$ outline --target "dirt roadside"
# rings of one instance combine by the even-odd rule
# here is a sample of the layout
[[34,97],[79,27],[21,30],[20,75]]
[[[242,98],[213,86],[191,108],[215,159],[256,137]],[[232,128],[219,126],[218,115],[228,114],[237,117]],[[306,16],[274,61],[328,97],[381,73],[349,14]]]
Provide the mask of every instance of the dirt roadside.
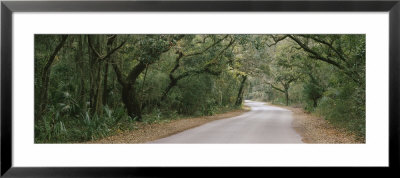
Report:
[[[327,121],[320,117],[307,113],[301,108],[287,107],[289,106],[274,105],[275,106],[287,109],[292,111],[294,119],[292,123],[293,128],[303,137],[302,141],[305,143],[318,144],[336,144],[340,143],[349,144],[360,144],[365,142],[357,140],[355,135],[348,132],[343,129],[336,128]],[[268,105],[273,105],[273,104],[268,103]]]
[[[123,132],[119,134],[98,140],[86,142],[84,143],[93,144],[121,144],[144,143],[166,137],[201,125],[216,120],[238,116],[250,110],[250,108],[245,106],[244,109],[235,110],[225,113],[208,116],[193,118],[187,118],[174,120],[166,122],[147,124],[139,124],[136,130]],[[327,121],[322,118],[316,116],[305,112],[302,108],[297,108],[271,104],[267,104],[287,109],[292,111],[294,119],[291,126],[303,137],[302,141],[305,143],[318,144],[347,143],[356,144],[365,143],[356,139],[356,136],[342,129],[335,128]]]
[[224,113],[211,116],[207,116],[194,118],[187,118],[174,120],[167,122],[156,123],[148,124],[139,124],[137,129],[130,131],[123,132],[119,134],[98,140],[86,142],[84,143],[93,144],[121,144],[144,143],[148,142],[169,136],[183,131],[188,129],[193,128],[212,121],[227,118],[238,116],[250,110],[251,109],[245,106],[244,108]]

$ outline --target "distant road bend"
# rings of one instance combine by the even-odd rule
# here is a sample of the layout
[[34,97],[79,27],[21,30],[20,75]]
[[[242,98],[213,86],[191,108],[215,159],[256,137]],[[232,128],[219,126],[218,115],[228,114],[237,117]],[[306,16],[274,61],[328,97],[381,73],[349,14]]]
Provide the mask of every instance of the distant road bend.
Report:
[[220,144],[229,143],[303,143],[301,140],[301,136],[293,129],[291,123],[293,119],[291,111],[279,107],[269,106],[262,102],[258,102],[246,100],[244,105],[251,107],[251,111],[247,112],[242,115],[230,118],[213,121],[200,126],[179,133],[171,136],[150,142],[151,143],[222,143]]

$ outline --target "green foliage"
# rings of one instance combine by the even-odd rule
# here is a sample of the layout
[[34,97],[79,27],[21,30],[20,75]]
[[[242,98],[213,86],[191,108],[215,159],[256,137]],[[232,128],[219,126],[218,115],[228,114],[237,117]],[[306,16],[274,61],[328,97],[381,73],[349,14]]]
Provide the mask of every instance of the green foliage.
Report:
[[[233,35],[222,34],[152,35],[69,35],[64,44],[60,35],[35,35],[35,72],[34,76],[35,92],[35,143],[53,143],[80,142],[97,139],[135,128],[140,114],[144,123],[157,123],[185,117],[211,115],[240,107],[241,99],[263,100],[281,104],[289,103],[293,105],[305,107],[307,111],[319,113],[334,124],[348,129],[356,133],[361,137],[365,135],[365,35],[251,35],[247,34]],[[55,48],[62,43],[61,49],[55,54],[54,61],[49,60]],[[50,70],[44,70],[47,64]],[[44,78],[48,72],[48,81]],[[47,100],[42,100],[46,94]],[[39,106],[44,106],[42,112]]]
[[303,86],[303,94],[306,101],[306,104],[305,109],[308,111],[313,111],[316,106],[317,108],[318,101],[323,95],[324,90],[315,79],[310,79],[309,81],[304,83]]
[[[48,87],[43,89],[44,84],[42,78],[43,70],[55,46],[60,43],[60,35],[35,35],[35,116],[35,143],[52,143],[81,142],[97,139],[118,133],[124,130],[134,129],[137,122],[128,116],[126,102],[132,102],[132,100],[123,102],[123,91],[129,83],[132,87],[128,93],[133,93],[137,102],[134,107],[141,107],[143,113],[142,122],[147,123],[162,122],[183,117],[210,115],[232,109],[237,97],[239,82],[237,78],[237,73],[245,73],[236,68],[234,73],[229,70],[229,66],[241,66],[244,61],[234,61],[233,47],[236,39],[246,46],[246,36],[220,35],[69,35],[67,40],[50,65]],[[171,76],[179,78],[169,91],[165,91],[171,81]],[[38,115],[40,102],[46,104],[42,115]],[[177,62],[178,52],[188,55]],[[39,98],[45,92],[48,96],[48,101],[43,101]],[[165,100],[160,101],[163,94],[167,96]],[[144,68],[136,70],[141,63]]]
[[[355,134],[361,139],[365,139],[365,35],[272,35],[271,39],[266,41],[266,44],[276,43],[266,50],[273,59],[268,66],[270,68],[260,68],[266,75],[261,78],[253,78],[251,82],[251,91],[248,95],[251,99],[257,98],[277,104],[285,104],[285,95],[283,91],[288,87],[289,105],[304,107],[307,112],[316,112],[338,128],[343,128]],[[294,80],[289,85],[289,81],[297,76],[299,80]]]
[[120,110],[113,111],[107,107],[104,107],[104,115],[100,116],[96,115],[91,116],[89,112],[85,112],[75,118],[73,117],[62,116],[61,111],[54,108],[49,111],[43,118],[35,123],[35,143],[66,143],[81,142],[93,140],[114,134],[120,132],[124,130],[135,129],[135,124],[132,119],[127,116],[126,115],[123,110],[119,109]]
[[331,123],[337,126],[348,129],[350,131],[356,134],[360,139],[365,137],[365,104],[361,104],[366,101],[361,101],[359,93],[348,86],[336,89],[331,89],[325,92],[326,96],[322,97],[320,102],[316,110],[319,114],[323,116]]

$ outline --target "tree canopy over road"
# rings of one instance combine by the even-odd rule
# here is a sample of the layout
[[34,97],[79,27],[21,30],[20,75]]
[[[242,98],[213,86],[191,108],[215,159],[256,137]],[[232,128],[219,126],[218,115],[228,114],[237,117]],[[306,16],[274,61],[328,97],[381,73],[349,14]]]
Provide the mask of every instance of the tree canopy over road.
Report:
[[355,133],[361,138],[365,137],[365,35],[247,35],[215,34],[115,35],[78,35],[35,35],[35,143],[52,143],[81,142],[101,138],[124,130],[135,129],[136,123],[150,123],[184,117],[211,115],[232,110],[241,107],[245,98],[249,99],[302,107],[309,111],[320,115],[335,125]]

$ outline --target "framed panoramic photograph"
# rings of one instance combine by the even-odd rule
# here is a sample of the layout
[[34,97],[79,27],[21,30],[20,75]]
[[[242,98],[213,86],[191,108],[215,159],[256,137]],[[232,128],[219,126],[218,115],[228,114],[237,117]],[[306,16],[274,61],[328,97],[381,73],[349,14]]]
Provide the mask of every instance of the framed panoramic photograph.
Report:
[[[400,61],[399,56],[400,8],[399,1],[1,1],[1,175],[8,177],[41,176],[61,177],[65,176],[82,177],[177,176],[183,171],[192,171],[206,176],[209,171],[238,173],[245,167],[257,167],[251,171],[258,174],[279,166],[287,169],[317,167],[375,168],[381,171],[391,171],[399,167],[399,79]],[[366,173],[373,169],[363,169]]]

